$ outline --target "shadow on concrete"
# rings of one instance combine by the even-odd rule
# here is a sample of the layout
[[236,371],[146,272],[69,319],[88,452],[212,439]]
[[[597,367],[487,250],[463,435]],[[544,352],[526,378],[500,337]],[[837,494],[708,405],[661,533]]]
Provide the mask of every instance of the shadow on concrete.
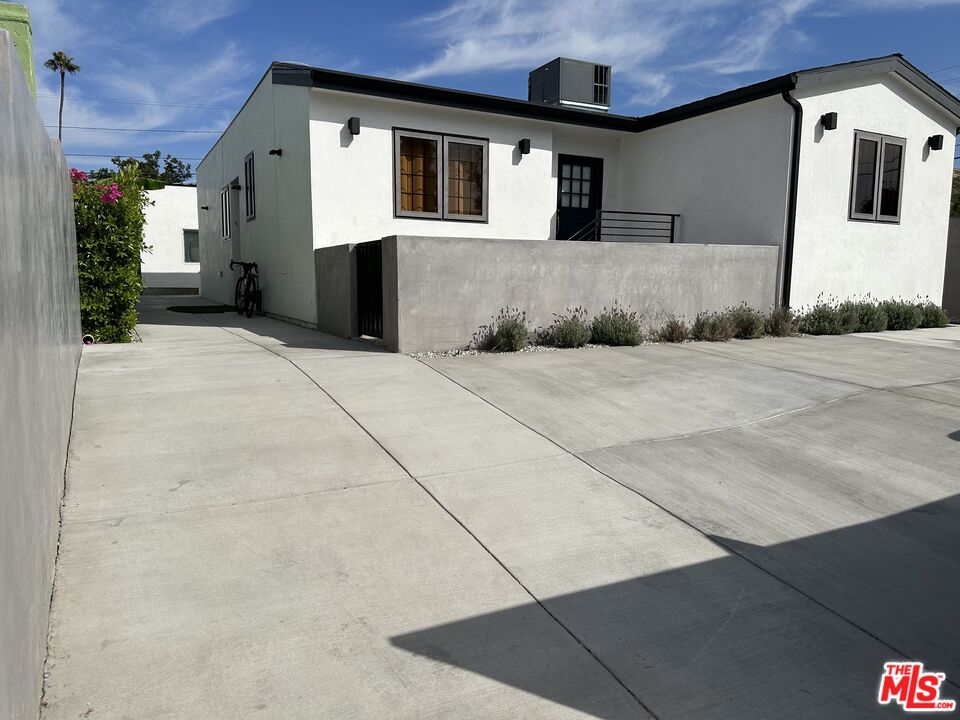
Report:
[[[386,349],[374,341],[345,339],[292,323],[265,316],[255,316],[248,318],[236,312],[233,308],[198,297],[155,296],[142,298],[138,308],[138,326],[193,327],[219,327],[254,342],[265,345],[276,343],[287,348],[346,351],[361,353],[388,353]],[[169,308],[176,305],[199,308],[202,304],[225,310],[221,312],[176,312]]]
[[958,430],[948,434],[947,437],[952,440],[959,441],[960,441],[960,430]]
[[[714,538],[762,565],[809,573],[811,564],[822,571],[822,583],[838,603],[824,602],[814,590],[811,600],[736,555],[542,600],[544,605],[659,718],[857,718],[898,716],[900,708],[878,706],[876,696],[883,661],[899,657],[886,643],[948,675],[942,697],[960,698],[960,625],[956,621],[960,584],[956,563],[960,555],[960,495],[870,522],[767,547]],[[578,678],[556,672],[550,648],[523,643],[524,629],[539,605],[529,604],[393,637],[390,642],[403,650],[480,674],[603,719],[620,717],[590,704]],[[864,586],[890,587],[888,592],[863,593]],[[857,602],[864,623],[849,620]]]

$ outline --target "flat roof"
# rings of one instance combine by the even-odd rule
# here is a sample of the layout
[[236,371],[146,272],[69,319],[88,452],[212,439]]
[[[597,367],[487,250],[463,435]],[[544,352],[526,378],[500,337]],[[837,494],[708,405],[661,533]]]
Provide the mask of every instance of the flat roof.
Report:
[[314,67],[295,63],[276,62],[271,65],[273,83],[311,87],[538,120],[629,132],[640,132],[796,89],[891,73],[899,76],[960,121],[960,100],[898,54],[796,71],[646,116],[630,116],[584,110],[511,98]]

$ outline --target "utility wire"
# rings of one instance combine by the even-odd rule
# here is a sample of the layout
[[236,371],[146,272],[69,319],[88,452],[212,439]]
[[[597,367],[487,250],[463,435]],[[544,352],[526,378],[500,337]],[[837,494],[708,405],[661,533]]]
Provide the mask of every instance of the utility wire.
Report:
[[[63,153],[67,156],[80,157],[101,157],[110,158],[118,156],[123,158],[130,157],[135,157],[135,154],[116,153],[112,154],[100,154],[78,153]],[[192,156],[177,156],[178,159],[195,160],[200,160],[203,158]]]
[[956,64],[935,70],[929,71],[928,70],[928,74],[932,74],[942,72],[946,70],[952,70],[950,69],[960,68],[960,64]]
[[[222,131],[201,130],[189,129],[147,129],[125,128],[94,127],[80,126],[63,126],[63,129],[76,129],[81,130],[104,131],[135,132],[172,133],[220,134]],[[59,126],[50,124],[44,126],[48,128],[54,128]]]
[[[157,106],[212,109],[235,110],[235,107],[225,106],[194,104],[187,104],[163,102],[136,101],[88,96],[79,96],[67,95],[64,99],[75,100],[80,100],[126,104]],[[59,95],[52,94],[38,93],[38,97],[59,98]]]

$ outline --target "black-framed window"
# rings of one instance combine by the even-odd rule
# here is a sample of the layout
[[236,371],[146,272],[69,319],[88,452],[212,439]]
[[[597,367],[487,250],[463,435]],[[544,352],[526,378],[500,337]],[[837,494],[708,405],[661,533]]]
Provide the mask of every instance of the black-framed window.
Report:
[[231,238],[231,216],[230,187],[226,186],[221,190],[220,197],[221,233],[221,237],[225,240]]
[[486,222],[488,212],[489,142],[483,139],[396,129],[394,133],[395,197],[395,214],[399,217],[409,217]]
[[853,171],[850,206],[850,219],[895,223],[900,221],[902,202],[902,192],[906,139],[863,131],[855,131]]
[[184,262],[189,263],[200,263],[199,233],[197,229],[183,229]]
[[244,164],[244,170],[245,206],[246,220],[249,221],[255,219],[255,184],[254,155],[252,151],[245,157]]

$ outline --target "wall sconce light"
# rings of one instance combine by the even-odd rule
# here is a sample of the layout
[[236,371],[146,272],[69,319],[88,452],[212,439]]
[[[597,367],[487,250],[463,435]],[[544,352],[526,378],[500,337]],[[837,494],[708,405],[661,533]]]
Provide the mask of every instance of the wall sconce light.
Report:
[[360,118],[356,116],[348,118],[347,126],[350,134],[355,136],[360,134]]
[[205,211],[209,210],[209,206],[205,205],[201,206],[200,205],[200,209]]
[[229,184],[230,189],[235,190],[240,190],[241,186],[238,180],[234,180]]
[[928,137],[927,144],[930,150],[934,150],[938,151],[942,149],[944,136],[941,134]]
[[837,128],[837,112],[832,112],[821,115],[820,122],[824,130],[833,130]]
[[522,155],[530,154],[531,142],[529,138],[524,138],[520,139],[518,144],[519,150]]
[[268,154],[272,156],[282,156],[283,153],[281,148],[277,148],[275,149],[271,149]]

